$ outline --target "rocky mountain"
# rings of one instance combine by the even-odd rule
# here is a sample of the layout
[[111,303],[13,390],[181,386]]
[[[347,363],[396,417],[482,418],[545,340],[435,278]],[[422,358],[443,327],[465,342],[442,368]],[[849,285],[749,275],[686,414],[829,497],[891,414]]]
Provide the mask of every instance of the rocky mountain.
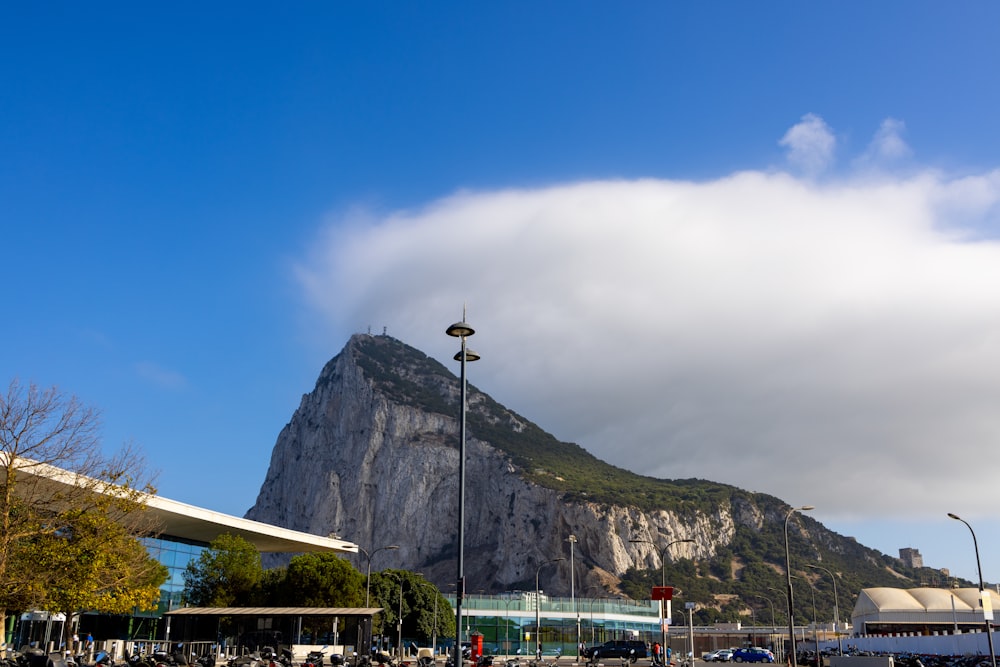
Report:
[[[540,569],[542,588],[551,595],[569,595],[570,552],[567,537],[575,535],[576,591],[589,597],[612,594],[649,598],[649,586],[660,582],[660,547],[676,540],[693,540],[672,545],[663,569],[671,583],[724,618],[729,597],[781,599],[765,591],[784,582],[784,522],[789,506],[777,498],[703,480],[661,480],[637,475],[602,462],[574,444],[563,443],[470,385],[468,395],[465,524],[465,568],[468,591],[532,590],[539,565],[556,557],[567,559]],[[370,551],[386,545],[400,545],[398,550],[380,552],[372,562],[373,569],[398,568],[421,572],[447,593],[456,576],[459,380],[443,365],[392,337],[358,334],[327,364],[276,441],[266,477],[246,517],[314,534],[336,533]],[[795,515],[788,528],[796,575],[815,583],[818,596],[831,598],[829,576],[800,563],[817,564],[838,575],[841,608],[848,611],[859,588],[872,585],[911,586],[931,583],[941,573],[908,570],[898,561],[828,530],[806,515]],[[368,561],[360,554],[354,564],[364,572]]]

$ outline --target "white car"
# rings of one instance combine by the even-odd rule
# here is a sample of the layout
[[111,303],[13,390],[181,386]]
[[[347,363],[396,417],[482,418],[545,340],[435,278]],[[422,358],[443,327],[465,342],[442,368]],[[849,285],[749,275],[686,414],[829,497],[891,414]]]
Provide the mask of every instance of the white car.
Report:
[[732,649],[720,649],[702,655],[702,660],[708,662],[730,662],[732,655]]

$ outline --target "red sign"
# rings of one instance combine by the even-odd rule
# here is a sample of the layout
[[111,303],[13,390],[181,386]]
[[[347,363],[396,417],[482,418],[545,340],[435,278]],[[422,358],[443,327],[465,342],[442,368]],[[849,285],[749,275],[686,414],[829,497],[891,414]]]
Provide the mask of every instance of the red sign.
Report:
[[652,594],[651,599],[655,601],[658,600],[672,600],[673,591],[673,587],[667,586],[654,586],[652,589]]

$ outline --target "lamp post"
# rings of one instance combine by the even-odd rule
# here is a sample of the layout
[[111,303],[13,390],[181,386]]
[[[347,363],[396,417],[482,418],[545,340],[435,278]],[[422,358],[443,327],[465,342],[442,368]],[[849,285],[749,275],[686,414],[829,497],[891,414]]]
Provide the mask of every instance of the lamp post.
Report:
[[599,600],[595,596],[599,596],[604,590],[592,586],[587,588],[587,594],[590,595],[589,602],[589,610],[591,630],[591,646],[596,645],[596,631],[594,617],[594,611],[593,609],[595,600]]
[[769,604],[771,612],[771,619],[772,621],[771,632],[769,632],[769,644],[771,641],[771,637],[776,626],[776,623],[773,603],[770,598],[764,596],[758,595],[753,596],[763,600],[764,600]]
[[566,540],[570,543],[571,563],[571,601],[572,611],[576,620],[576,646],[577,662],[579,662],[580,656],[580,618],[577,610],[575,596],[575,572],[574,549],[575,545],[578,541],[577,537],[572,533]]
[[[665,564],[666,552],[672,545],[680,543],[695,543],[694,539],[681,539],[669,542],[660,550],[661,566],[661,588],[665,588]],[[667,645],[667,627],[665,620],[664,602],[661,598],[659,604],[661,635],[662,639],[661,644],[661,650],[665,652]],[[630,539],[629,543],[645,543],[653,545],[655,548],[656,543],[650,540],[640,539]]]
[[976,558],[979,581],[980,604],[983,609],[984,621],[992,666],[996,667],[997,665],[993,642],[990,620],[992,620],[992,605],[986,599],[987,594],[984,587],[981,565],[976,536],[970,524],[953,513],[947,513],[948,516],[965,524],[972,534]]
[[787,594],[789,625],[789,641],[790,661],[791,667],[797,667],[797,659],[795,646],[794,627],[793,595],[788,533],[788,523],[790,518],[795,512],[812,510],[815,506],[808,505],[790,509],[785,516],[784,525],[785,557],[786,562]]
[[[390,572],[385,573],[397,580],[399,584],[399,594],[398,598],[399,602],[397,624],[397,649],[399,660],[401,663],[403,659],[402,633],[403,615],[402,611],[403,595],[403,585],[404,581],[402,573],[396,573]],[[422,577],[423,573],[411,573],[415,576]],[[436,611],[435,613],[435,623],[436,621]],[[435,605],[436,603],[436,595],[435,597]]]
[[507,657],[510,655],[509,632],[510,603],[516,600],[509,595],[504,599],[505,607],[505,648],[504,653]]
[[397,621],[397,650],[400,663],[402,660],[402,595],[403,579],[401,574],[393,573],[387,573],[395,579],[397,580],[399,587],[399,603]]
[[595,599],[591,597],[589,605],[590,618],[591,630],[591,647],[593,647],[596,642],[596,628],[594,622],[593,606]]
[[839,600],[837,590],[836,577],[832,571],[822,566],[807,564],[807,567],[814,569],[822,570],[829,574],[833,583],[834,597],[834,610],[835,632],[838,642],[838,654],[843,656],[842,641],[840,633]]
[[475,330],[465,322],[465,309],[463,305],[463,320],[451,325],[446,329],[447,335],[460,338],[461,347],[454,359],[460,362],[460,404],[459,453],[459,479],[458,508],[456,612],[456,636],[454,650],[454,663],[456,667],[462,665],[461,641],[462,604],[464,595],[464,515],[465,471],[467,392],[466,369],[467,361],[479,360],[479,355],[467,348],[466,338],[474,334]]
[[[429,588],[434,598],[432,636],[432,656],[436,656],[436,645],[438,621],[438,603],[439,591],[433,583],[424,579],[421,579],[416,581]],[[417,576],[423,576],[422,574]]]
[[819,660],[820,650],[818,636],[817,616],[815,598],[815,588],[810,580],[809,584],[812,595],[813,615],[813,623],[814,643],[816,652],[817,660]]
[[566,560],[563,556],[555,559],[548,560],[541,563],[536,570],[536,578],[535,617],[536,623],[535,625],[536,659],[540,659],[542,648],[540,632],[540,597],[539,578],[540,570],[547,564]]
[[371,567],[372,558],[379,552],[385,550],[395,550],[399,549],[399,545],[390,545],[375,549],[370,553],[362,547],[358,547],[359,552],[365,555],[367,560],[366,601],[365,606],[366,608],[370,607],[370,589]]
[[[767,587],[767,591],[768,590],[786,599],[786,605],[787,603],[787,597],[784,591],[778,589],[774,587]],[[786,651],[786,647],[783,642],[781,646],[779,652],[783,661],[785,656]],[[775,643],[775,648],[778,649],[778,643],[776,638]],[[775,634],[777,634],[777,627],[775,624]],[[787,615],[787,608],[786,610],[786,617]]]

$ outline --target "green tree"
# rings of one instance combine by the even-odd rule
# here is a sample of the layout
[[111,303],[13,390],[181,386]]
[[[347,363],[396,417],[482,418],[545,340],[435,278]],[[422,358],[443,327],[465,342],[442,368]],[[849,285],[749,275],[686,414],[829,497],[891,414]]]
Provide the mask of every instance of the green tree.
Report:
[[[0,398],[0,627],[4,626],[7,613],[33,606],[45,607],[59,598],[62,573],[53,569],[56,556],[70,547],[67,540],[87,524],[115,525],[114,531],[130,537],[157,532],[144,508],[149,495],[155,492],[140,454],[129,445],[109,457],[103,453],[99,435],[100,423],[97,411],[54,389],[42,390],[32,383],[25,387],[14,379]],[[135,581],[142,590],[148,582],[141,574],[135,580],[120,576],[118,585],[100,584],[101,596],[87,600],[86,607],[110,596],[124,598],[142,594],[130,588]],[[94,558],[114,559],[116,550],[125,548],[116,542],[94,543],[89,547]],[[74,602],[60,602],[60,610],[80,611],[66,607]]]
[[310,553],[292,557],[285,573],[283,590],[284,604],[309,607],[359,607],[363,605],[365,597],[364,576],[353,567],[347,560],[335,553]]
[[395,628],[399,617],[400,591],[402,585],[402,600],[403,636],[416,638],[420,643],[429,643],[436,624],[438,637],[454,636],[455,630],[454,613],[450,605],[437,588],[419,574],[401,570],[385,570],[372,575],[371,587],[373,599],[383,608],[383,612],[376,617],[373,624],[373,633],[383,632],[392,634],[390,629]]
[[246,605],[256,598],[263,573],[260,554],[255,547],[242,537],[227,534],[221,535],[211,542],[208,549],[202,552],[198,559],[190,562],[183,573],[185,583],[184,594],[186,601],[195,606],[221,607]]

